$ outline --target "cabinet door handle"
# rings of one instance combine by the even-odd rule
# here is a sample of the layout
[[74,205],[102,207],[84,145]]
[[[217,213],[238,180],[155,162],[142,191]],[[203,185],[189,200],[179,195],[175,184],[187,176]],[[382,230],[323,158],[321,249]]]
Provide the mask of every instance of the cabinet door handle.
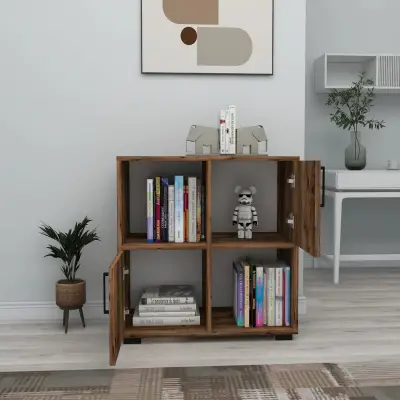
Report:
[[321,202],[320,207],[324,207],[325,205],[325,166],[321,166],[322,174],[322,189]]
[[109,310],[106,307],[106,279],[109,275],[109,273],[108,272],[104,272],[103,275],[103,313],[105,314],[109,314]]

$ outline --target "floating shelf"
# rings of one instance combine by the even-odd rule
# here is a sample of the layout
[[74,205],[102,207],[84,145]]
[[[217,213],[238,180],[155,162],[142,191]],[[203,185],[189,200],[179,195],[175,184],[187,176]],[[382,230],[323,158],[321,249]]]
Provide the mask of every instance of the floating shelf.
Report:
[[366,77],[373,80],[376,93],[400,93],[400,55],[372,54],[358,54],[360,55],[326,53],[315,61],[315,93],[327,93],[334,89],[347,89],[352,86],[353,82],[357,81],[361,71],[366,72]]

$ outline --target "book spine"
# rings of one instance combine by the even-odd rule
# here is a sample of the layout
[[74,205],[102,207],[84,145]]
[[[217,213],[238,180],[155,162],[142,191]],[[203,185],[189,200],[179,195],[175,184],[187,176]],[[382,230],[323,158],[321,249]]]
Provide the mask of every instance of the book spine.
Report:
[[282,267],[282,326],[286,325],[285,324],[285,319],[286,307],[285,302],[286,294],[286,290],[285,285],[286,287],[285,274],[286,276],[284,267],[283,269]]
[[238,321],[238,326],[244,326],[244,275],[243,270],[241,267],[238,272]]
[[175,207],[174,202],[174,194],[175,190],[173,185],[169,185],[168,188],[168,241],[170,242],[174,242],[175,240],[175,228],[174,224],[175,220],[175,215],[174,211]]
[[197,177],[189,177],[188,182],[188,241],[192,243],[196,242],[197,228],[197,208],[196,204],[197,196]]
[[229,110],[227,110],[225,111],[226,115],[226,121],[225,138],[226,154],[230,154],[230,146],[229,146],[231,134],[230,129],[231,124],[230,121],[230,115]]
[[139,311],[139,317],[186,317],[195,316],[197,312],[193,311],[188,311],[184,312],[180,311],[174,312],[164,312],[160,311],[154,312],[148,312],[144,311],[144,312]]
[[242,264],[244,271],[244,326],[249,328],[250,324],[250,268],[248,263],[243,263],[245,264]]
[[256,269],[255,265],[251,265],[251,309],[250,326],[255,327],[256,327]]
[[188,242],[188,187],[186,184],[184,187],[184,241],[187,242]]
[[169,185],[168,178],[163,177],[165,178],[161,178],[161,191],[162,189],[161,198],[161,237],[162,241],[168,242],[168,189]]
[[205,201],[206,203],[205,194],[205,188],[203,184],[201,187],[201,240],[205,240],[205,231],[206,227],[205,220],[205,205],[206,207]]
[[200,325],[200,316],[182,317],[143,317],[135,315],[132,318],[132,326],[155,326],[172,325],[176,326],[177,325]]
[[201,188],[200,181],[201,180],[197,179],[196,194],[196,242],[200,242],[201,238]]
[[156,230],[156,234],[155,236],[156,242],[161,242],[161,179],[160,177],[156,177],[156,205],[155,212]]
[[267,300],[268,298],[268,271],[269,270],[265,269],[264,270],[263,279],[264,277],[263,284],[263,292],[264,290],[263,297],[263,325],[266,326],[268,322],[268,304]]
[[229,121],[230,125],[229,130],[229,142],[228,146],[229,150],[229,154],[236,154],[236,128],[237,130],[236,121],[236,106],[232,105],[230,105],[228,110],[229,114]]
[[263,267],[261,266],[257,266],[256,269],[256,326],[259,327],[263,326],[263,319],[264,321],[263,312],[263,302],[264,286],[263,282],[264,278],[264,274]]
[[220,154],[226,154],[226,110],[221,110],[220,113],[220,126],[219,128]]
[[290,314],[291,309],[290,306],[291,302],[291,298],[290,294],[291,290],[290,277],[290,267],[285,267],[285,292],[286,290],[285,297],[285,326],[290,326],[291,324],[291,312]]
[[238,278],[236,268],[235,270],[235,266],[233,269],[233,311],[234,319],[236,323],[237,326],[238,324],[238,309],[237,305],[238,293],[237,286]]
[[140,302],[144,305],[161,305],[180,304],[190,304],[195,303],[195,301],[194,297],[142,297]]
[[183,176],[176,176],[175,179],[175,237],[175,242],[180,243],[184,243],[184,224],[183,201]]
[[268,326],[274,326],[275,324],[275,269],[273,268],[269,268],[268,271],[268,295],[269,293],[268,300]]
[[172,304],[162,305],[164,304],[158,305],[146,305],[140,304],[138,305],[138,309],[139,313],[146,312],[150,312],[154,313],[165,312],[171,313],[180,312],[196,312],[196,304],[194,303],[192,304]]
[[282,288],[283,284],[282,277],[282,268],[280,267],[276,268],[275,285],[275,325],[278,326],[282,326],[282,309],[283,305],[282,302],[283,292]]
[[154,184],[154,180],[152,179],[147,179],[147,241],[149,242],[153,242],[154,240],[154,217],[153,213],[154,209],[153,198]]

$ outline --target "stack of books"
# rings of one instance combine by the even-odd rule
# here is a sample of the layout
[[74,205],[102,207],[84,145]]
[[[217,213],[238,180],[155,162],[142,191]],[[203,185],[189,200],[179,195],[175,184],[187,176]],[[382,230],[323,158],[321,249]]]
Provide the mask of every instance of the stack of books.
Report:
[[199,178],[193,176],[189,177],[180,176],[176,176],[172,178],[156,176],[158,177],[147,179],[147,242],[175,242],[179,243],[188,242],[200,242],[205,236],[205,202],[204,187]]
[[240,260],[233,263],[233,308],[234,316],[237,326],[250,327],[275,326],[291,326],[290,306],[291,286],[291,271],[290,267],[283,263],[267,263],[255,262],[247,260]]
[[189,325],[200,325],[200,317],[198,308],[195,300],[193,287],[189,285],[163,285],[158,287],[151,287],[146,289],[142,295],[136,308],[132,320],[134,326],[161,326],[170,325],[174,326],[178,325],[182,326]]

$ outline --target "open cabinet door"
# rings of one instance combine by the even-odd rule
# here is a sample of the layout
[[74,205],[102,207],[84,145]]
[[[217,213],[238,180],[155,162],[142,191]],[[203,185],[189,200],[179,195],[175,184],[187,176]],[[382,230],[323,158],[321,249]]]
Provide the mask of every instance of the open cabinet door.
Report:
[[123,339],[124,331],[124,285],[123,281],[124,275],[124,266],[123,264],[124,254],[121,250],[114,260],[109,269],[109,358],[111,366],[115,366]]
[[295,161],[293,167],[295,179],[293,198],[294,205],[293,210],[294,219],[293,224],[293,232],[292,239],[293,243],[314,257],[320,257],[320,218],[321,196],[321,166],[319,161]]

